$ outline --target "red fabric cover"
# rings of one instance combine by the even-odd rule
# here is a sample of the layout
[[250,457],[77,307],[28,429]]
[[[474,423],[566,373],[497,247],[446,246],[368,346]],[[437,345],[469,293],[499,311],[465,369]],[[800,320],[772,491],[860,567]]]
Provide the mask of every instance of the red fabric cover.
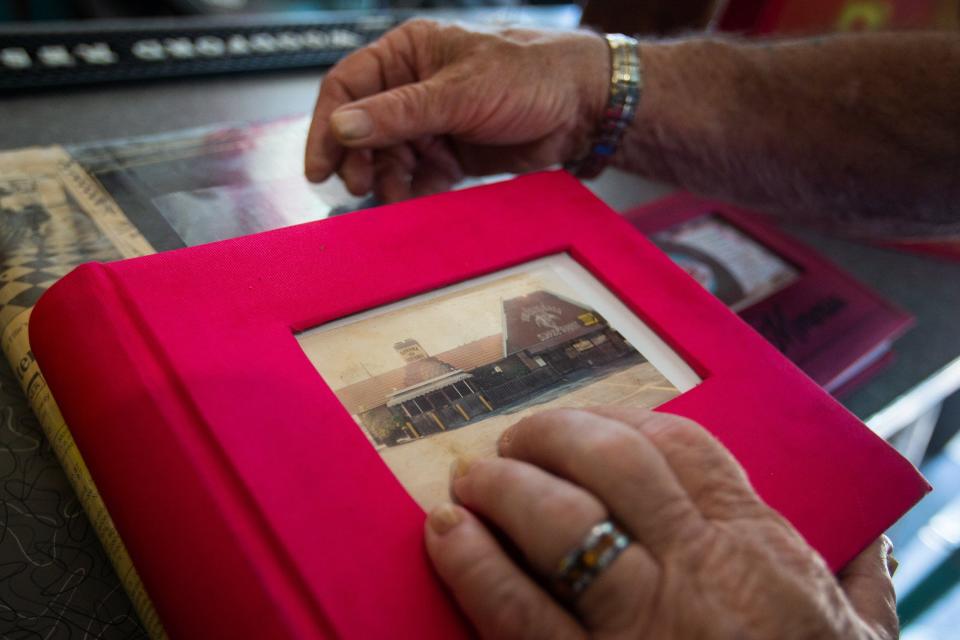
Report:
[[36,307],[29,330],[34,351],[162,619],[172,637],[383,637],[454,638],[469,635],[465,623],[432,573],[422,547],[423,513],[398,483],[300,349],[293,332],[564,250],[598,277],[702,374],[705,382],[661,408],[697,420],[719,437],[745,466],[762,497],[785,515],[837,570],[890,525],[929,489],[914,468],[575,180],[556,171],[505,183],[431,197],[253,236],[121,262],[81,266],[49,290]]

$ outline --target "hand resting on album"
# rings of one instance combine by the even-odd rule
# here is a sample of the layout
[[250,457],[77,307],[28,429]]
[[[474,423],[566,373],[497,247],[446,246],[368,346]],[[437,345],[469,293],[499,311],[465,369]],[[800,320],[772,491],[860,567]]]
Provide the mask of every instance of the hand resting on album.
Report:
[[[898,636],[889,541],[881,537],[835,577],[820,557],[787,522],[758,498],[738,463],[722,445],[697,424],[676,416],[645,411],[609,408],[590,410],[552,410],[526,418],[505,432],[500,442],[500,457],[458,465],[452,489],[460,505],[441,505],[428,516],[425,545],[438,573],[483,638],[509,639],[620,638],[739,638],[892,640]],[[576,591],[560,567],[563,559],[582,544],[595,524],[613,522],[624,547]],[[506,547],[494,530],[510,539]]]

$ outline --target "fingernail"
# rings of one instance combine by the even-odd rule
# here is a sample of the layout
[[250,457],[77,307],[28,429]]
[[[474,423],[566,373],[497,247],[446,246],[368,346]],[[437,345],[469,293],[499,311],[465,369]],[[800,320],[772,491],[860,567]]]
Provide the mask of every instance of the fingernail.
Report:
[[428,523],[430,527],[436,534],[441,535],[445,534],[459,524],[463,519],[461,511],[452,504],[444,504],[432,510],[428,517]]
[[356,140],[364,138],[373,133],[374,124],[368,113],[361,109],[347,109],[347,110],[335,112],[331,117],[331,124],[337,137],[343,140]]

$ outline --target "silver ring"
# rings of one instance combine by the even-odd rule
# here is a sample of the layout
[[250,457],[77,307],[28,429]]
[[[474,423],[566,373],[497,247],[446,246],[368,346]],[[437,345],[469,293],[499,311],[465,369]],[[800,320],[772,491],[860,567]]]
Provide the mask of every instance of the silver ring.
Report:
[[585,537],[581,544],[572,550],[560,561],[555,577],[556,586],[562,594],[577,597],[590,586],[593,582],[630,544],[630,537],[609,519],[594,526]]

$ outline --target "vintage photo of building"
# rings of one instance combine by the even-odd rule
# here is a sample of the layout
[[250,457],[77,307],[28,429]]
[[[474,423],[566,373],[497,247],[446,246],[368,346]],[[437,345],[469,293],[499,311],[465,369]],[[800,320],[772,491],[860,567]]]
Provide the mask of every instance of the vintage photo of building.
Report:
[[[567,280],[548,262],[528,270],[487,277],[477,284],[466,283],[304,332],[297,337],[308,358],[400,481],[425,509],[445,498],[449,466],[455,458],[494,455],[496,438],[507,426],[536,411],[549,408],[606,405],[652,409],[680,393],[641,350],[655,347],[647,342],[639,351],[590,301],[595,293]],[[603,287],[593,279],[591,287]]]
[[559,385],[574,386],[642,361],[642,356],[598,314],[591,309],[550,291],[542,289],[502,301],[503,331],[438,354],[429,354],[415,337],[404,337],[392,346],[406,363],[401,367],[336,390],[339,398],[366,431],[376,446],[391,446],[465,426],[496,413],[509,412],[551,394]]

